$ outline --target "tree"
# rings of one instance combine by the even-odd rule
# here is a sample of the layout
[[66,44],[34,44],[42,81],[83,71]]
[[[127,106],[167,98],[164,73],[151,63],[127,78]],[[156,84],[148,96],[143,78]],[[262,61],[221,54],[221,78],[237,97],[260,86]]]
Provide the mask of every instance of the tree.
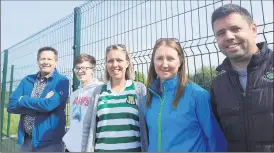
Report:
[[135,71],[135,81],[143,83],[146,87],[147,85],[147,79],[143,73],[141,72],[139,72]]
[[196,74],[192,75],[190,75],[190,80],[191,80],[199,85],[205,89],[208,90],[210,89],[211,82],[212,80],[216,75],[216,67],[212,67],[210,68],[209,66],[205,66],[205,67],[198,69]]

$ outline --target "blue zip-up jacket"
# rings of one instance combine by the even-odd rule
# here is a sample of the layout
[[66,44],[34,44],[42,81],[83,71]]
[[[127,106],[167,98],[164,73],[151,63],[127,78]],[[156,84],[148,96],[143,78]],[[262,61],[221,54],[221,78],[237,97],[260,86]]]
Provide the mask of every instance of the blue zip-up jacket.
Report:
[[[36,80],[37,74],[29,75],[24,78],[16,89],[12,94],[9,99],[9,103],[7,107],[7,112],[15,114],[21,114],[19,123],[18,128],[18,138],[17,143],[21,146],[24,142],[24,138],[25,134],[22,115],[27,114],[31,115],[35,115],[35,121],[32,134],[32,145],[35,147],[44,147],[52,144],[56,144],[61,142],[65,132],[66,117],[65,114],[65,108],[68,97],[69,91],[69,80],[64,76],[60,74],[55,70],[52,75],[48,80],[47,84],[40,98],[35,98],[31,97],[32,90],[34,86]],[[54,91],[54,95],[50,98],[46,99],[45,97],[49,91]],[[20,103],[18,99],[23,96],[20,101]]]
[[152,152],[217,152],[226,151],[226,141],[222,131],[213,114],[210,103],[210,96],[208,92],[196,84],[188,82],[185,87],[183,96],[180,99],[177,108],[172,107],[172,103],[175,96],[178,82],[178,76],[161,83],[162,91],[162,95],[160,95],[153,89],[160,89],[159,84],[159,79],[156,79],[152,85],[148,89],[152,94],[152,104],[147,108],[145,108],[145,98],[143,101],[143,105],[142,109],[144,109],[147,126],[148,127],[149,143],[148,151]]

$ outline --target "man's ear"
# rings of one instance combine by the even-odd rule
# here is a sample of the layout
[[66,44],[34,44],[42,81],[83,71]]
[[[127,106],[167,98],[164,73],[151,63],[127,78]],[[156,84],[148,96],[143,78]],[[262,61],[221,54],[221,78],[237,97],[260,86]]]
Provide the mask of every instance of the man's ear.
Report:
[[57,68],[58,64],[58,60],[56,60],[55,68]]
[[251,26],[251,30],[253,34],[253,35],[256,39],[257,35],[257,25],[254,23],[252,23]]

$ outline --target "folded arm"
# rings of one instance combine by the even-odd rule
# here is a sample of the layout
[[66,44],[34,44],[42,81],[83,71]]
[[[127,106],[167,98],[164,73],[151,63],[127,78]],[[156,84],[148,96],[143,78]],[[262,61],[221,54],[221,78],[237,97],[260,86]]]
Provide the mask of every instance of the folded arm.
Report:
[[20,83],[19,85],[14,92],[12,92],[11,96],[9,98],[9,102],[7,106],[7,110],[9,113],[18,114],[33,114],[36,112],[31,109],[22,107],[21,107],[18,105],[20,97],[22,97],[24,92],[24,83],[25,79],[23,79]]
[[62,104],[66,102],[68,98],[69,88],[69,80],[67,79],[63,79],[59,81],[56,86],[54,90],[53,88],[53,94],[49,99],[48,97],[42,98],[35,98],[28,96],[24,95],[21,99],[18,104],[19,107],[31,109],[40,112],[49,112],[53,110]]

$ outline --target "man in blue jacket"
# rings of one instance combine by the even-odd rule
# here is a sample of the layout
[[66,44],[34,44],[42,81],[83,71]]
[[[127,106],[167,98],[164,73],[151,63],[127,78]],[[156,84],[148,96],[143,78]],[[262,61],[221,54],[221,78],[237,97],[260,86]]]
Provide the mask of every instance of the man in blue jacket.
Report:
[[44,47],[39,49],[37,56],[37,60],[40,71],[36,74],[29,75],[24,78],[16,89],[9,98],[9,103],[7,109],[8,113],[21,114],[18,129],[18,139],[17,143],[21,146],[21,152],[59,152],[63,151],[62,138],[65,133],[66,116],[65,115],[65,108],[69,92],[69,80],[64,76],[57,72],[56,67],[58,57],[57,56],[57,51],[51,47]]

